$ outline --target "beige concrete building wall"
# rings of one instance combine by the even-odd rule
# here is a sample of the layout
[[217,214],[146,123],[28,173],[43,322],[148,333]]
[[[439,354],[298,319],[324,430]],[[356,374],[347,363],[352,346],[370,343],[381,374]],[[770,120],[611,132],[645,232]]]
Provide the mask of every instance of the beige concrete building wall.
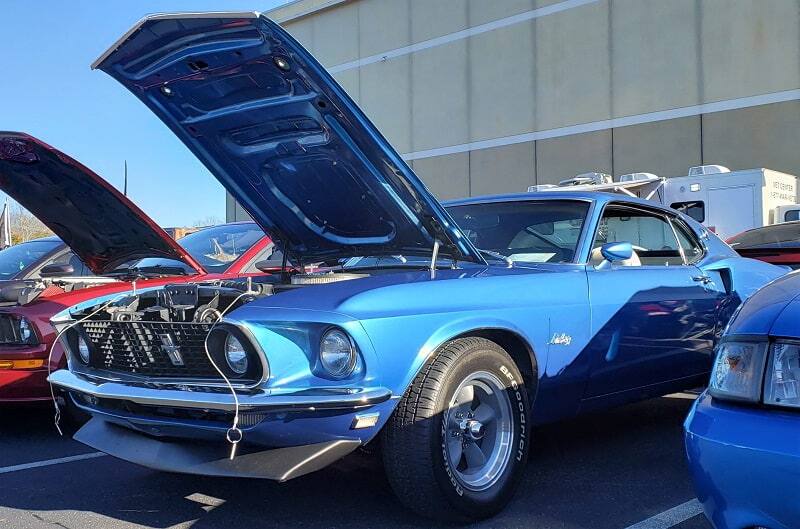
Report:
[[[316,55],[440,198],[521,191],[533,184],[552,183],[585,171],[601,171],[618,175],[639,170],[674,177],[701,163],[718,163],[737,169],[764,166],[800,175],[800,150],[795,147],[794,133],[800,125],[800,0],[298,0],[269,13]],[[229,219],[241,215],[231,206]]]

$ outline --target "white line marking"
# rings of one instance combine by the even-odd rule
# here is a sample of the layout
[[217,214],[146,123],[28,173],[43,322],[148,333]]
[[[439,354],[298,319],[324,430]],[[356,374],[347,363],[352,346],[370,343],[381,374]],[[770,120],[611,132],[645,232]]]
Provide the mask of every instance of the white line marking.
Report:
[[463,39],[519,23],[582,6],[598,2],[600,0],[565,0],[565,1],[532,10],[472,27],[459,31],[380,53],[330,67],[328,71],[333,74],[398,57]]
[[107,454],[100,452],[94,452],[90,453],[82,454],[60,458],[39,461],[17,465],[4,467],[0,467],[0,474],[8,473],[30,469],[55,465],[77,461],[91,459],[106,456]]
[[656,515],[628,527],[625,529],[669,529],[703,512],[702,506],[697,499],[693,499]]
[[402,155],[403,159],[410,160],[433,157],[501,146],[598,131],[621,127],[694,116],[724,111],[742,109],[767,104],[800,100],[800,88],[784,91],[757,95],[690,106],[587,123],[576,125],[514,135],[444,147],[410,152]]

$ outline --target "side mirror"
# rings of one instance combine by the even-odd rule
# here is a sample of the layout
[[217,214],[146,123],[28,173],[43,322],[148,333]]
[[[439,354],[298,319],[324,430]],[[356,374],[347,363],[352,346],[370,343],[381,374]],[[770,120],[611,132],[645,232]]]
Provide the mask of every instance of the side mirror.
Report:
[[600,251],[604,261],[598,265],[598,269],[606,268],[613,263],[627,260],[632,258],[633,252],[633,248],[631,243],[627,242],[616,242],[604,244],[601,248]]
[[68,276],[74,274],[74,267],[70,264],[67,263],[63,264],[52,264],[44,266],[40,271],[39,274],[42,278],[47,278],[63,276]]

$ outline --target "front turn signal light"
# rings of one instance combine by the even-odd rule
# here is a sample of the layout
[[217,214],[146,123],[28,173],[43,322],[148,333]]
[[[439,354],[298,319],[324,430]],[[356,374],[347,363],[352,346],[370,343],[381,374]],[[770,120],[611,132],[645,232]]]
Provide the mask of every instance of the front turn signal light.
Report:
[[28,360],[0,360],[0,369],[33,369],[40,368],[44,366],[46,361],[43,359],[32,359]]

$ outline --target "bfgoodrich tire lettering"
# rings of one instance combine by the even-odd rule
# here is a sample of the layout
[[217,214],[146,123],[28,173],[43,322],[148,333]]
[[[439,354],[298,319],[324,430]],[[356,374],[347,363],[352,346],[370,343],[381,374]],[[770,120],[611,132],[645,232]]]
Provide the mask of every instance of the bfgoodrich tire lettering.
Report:
[[[400,500],[411,509],[425,516],[452,521],[467,521],[492,516],[502,509],[512,497],[524,470],[530,442],[528,393],[524,385],[522,375],[512,359],[499,345],[483,338],[469,337],[453,340],[440,348],[417,376],[406,392],[383,432],[383,458],[389,482]],[[495,429],[490,445],[482,447],[486,453],[494,454],[492,446],[502,447],[503,460],[470,466],[471,460],[465,456],[459,460],[457,444],[455,451],[448,448],[448,442],[454,442],[454,421],[464,427],[464,445],[474,449],[469,443],[482,438],[481,424],[476,425],[471,413],[463,413],[456,419],[451,411],[468,410],[455,394],[474,381],[486,385],[489,404],[496,383],[501,382],[502,393],[494,392],[504,400],[495,409],[495,418],[504,417],[506,409],[511,414],[507,429],[508,435],[495,445],[500,426]],[[483,404],[476,395],[472,405],[479,407]],[[485,475],[478,472],[471,474],[473,468],[486,469]],[[462,461],[454,466],[453,460]]]

